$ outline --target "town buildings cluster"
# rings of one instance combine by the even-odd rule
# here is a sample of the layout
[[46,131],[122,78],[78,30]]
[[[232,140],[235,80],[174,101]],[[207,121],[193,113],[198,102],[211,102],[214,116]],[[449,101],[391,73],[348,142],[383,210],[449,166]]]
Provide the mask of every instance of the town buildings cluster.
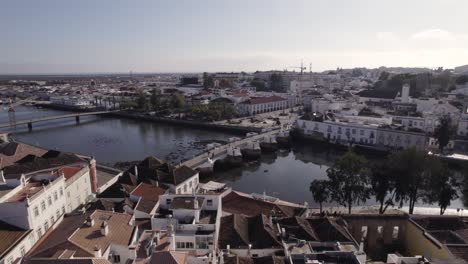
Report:
[[149,157],[123,171],[97,165],[94,158],[55,151],[48,151],[17,142],[5,142],[0,145],[0,157],[4,162],[1,169],[0,196],[0,263],[175,263],[179,264],[226,263],[305,263],[466,263],[468,249],[467,224],[461,216],[410,216],[403,213],[379,214],[321,214],[306,205],[295,204],[265,195],[253,195],[237,192],[224,184],[211,181],[201,184],[198,171],[185,166],[174,166],[154,157]]

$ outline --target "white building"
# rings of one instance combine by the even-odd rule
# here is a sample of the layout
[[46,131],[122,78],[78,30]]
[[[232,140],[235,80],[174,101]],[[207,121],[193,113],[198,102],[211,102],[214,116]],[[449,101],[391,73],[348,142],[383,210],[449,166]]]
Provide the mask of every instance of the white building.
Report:
[[60,105],[76,107],[84,107],[89,106],[91,105],[92,99],[87,97],[77,96],[57,96],[55,97],[51,97],[50,100],[51,103],[56,105]]
[[388,149],[405,149],[413,146],[422,149],[424,149],[426,145],[426,137],[424,134],[392,129],[383,125],[372,123],[344,122],[327,120],[322,122],[318,121],[306,120],[298,119],[296,125],[302,134],[320,140],[322,140],[337,144],[346,145],[351,145],[355,144]]
[[284,98],[277,96],[271,96],[269,97],[253,97],[237,105],[238,110],[239,114],[248,116],[263,113],[281,110],[288,108],[288,100]]
[[221,210],[221,196],[217,193],[207,194],[184,195],[166,194],[160,196],[158,208],[155,215],[151,220],[152,231],[167,231],[169,236],[170,250],[175,251],[192,251],[197,254],[206,254],[216,249],[217,245],[220,224]]
[[468,104],[464,106],[463,111],[458,123],[457,130],[457,135],[460,136],[468,137]]
[[36,241],[45,234],[48,229],[58,221],[60,221],[65,212],[66,204],[66,200],[64,192],[65,188],[65,179],[64,175],[51,174],[49,170],[42,173],[37,173],[29,177],[22,175],[20,178],[8,179],[2,184],[5,189],[0,200],[0,220],[7,223],[26,230],[33,230],[31,239]]

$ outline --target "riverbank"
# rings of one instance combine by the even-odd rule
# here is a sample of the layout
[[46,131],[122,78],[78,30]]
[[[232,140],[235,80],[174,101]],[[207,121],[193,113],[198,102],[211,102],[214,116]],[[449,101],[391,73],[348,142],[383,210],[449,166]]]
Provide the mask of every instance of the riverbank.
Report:
[[[232,124],[224,124],[213,122],[203,122],[192,120],[187,120],[161,117],[146,115],[142,113],[126,111],[121,111],[119,112],[115,112],[104,115],[105,116],[110,116],[114,117],[148,121],[152,122],[169,124],[171,125],[182,126],[205,129],[210,130],[240,134],[244,135],[249,132],[253,132],[260,133],[263,129],[259,127],[245,126],[236,125]],[[95,109],[81,108],[58,105],[50,104],[45,105],[36,105],[41,107],[46,108],[65,111],[84,112],[96,111],[97,110],[103,110],[101,109]]]

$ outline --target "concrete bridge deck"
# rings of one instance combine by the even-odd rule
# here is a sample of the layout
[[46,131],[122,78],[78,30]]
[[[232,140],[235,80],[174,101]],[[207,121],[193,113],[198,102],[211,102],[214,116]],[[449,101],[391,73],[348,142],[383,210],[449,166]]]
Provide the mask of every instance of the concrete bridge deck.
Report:
[[77,122],[79,122],[79,117],[83,116],[96,115],[107,114],[112,113],[118,111],[98,111],[94,112],[86,112],[69,114],[53,116],[44,117],[27,120],[22,120],[9,123],[4,123],[0,124],[0,128],[6,128],[19,125],[27,124],[30,129],[32,128],[32,123],[43,122],[53,120],[68,118],[72,118],[75,117]]
[[224,157],[227,153],[228,147],[241,147],[250,142],[259,141],[266,137],[278,134],[282,130],[277,129],[275,130],[269,131],[232,142],[226,144],[207,151],[189,160],[183,162],[178,166],[182,166],[184,165],[194,169],[203,166],[208,165],[208,158],[212,159],[213,161],[220,158]]

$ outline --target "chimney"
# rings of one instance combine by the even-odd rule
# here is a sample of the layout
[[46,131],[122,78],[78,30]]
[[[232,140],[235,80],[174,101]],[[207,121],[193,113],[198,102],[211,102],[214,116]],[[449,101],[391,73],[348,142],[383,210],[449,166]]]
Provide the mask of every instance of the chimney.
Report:
[[158,232],[156,232],[156,245],[159,245],[160,243],[160,233]]
[[101,249],[97,244],[94,248],[94,257],[96,258],[100,258],[102,257],[102,253]]
[[138,168],[136,164],[134,167],[134,173],[137,179],[138,179]]
[[175,235],[174,225],[171,223],[169,226],[168,231],[170,238],[169,237],[170,241],[170,249],[171,251],[175,251],[176,250],[176,246]]
[[94,219],[92,219],[89,215],[86,220],[86,222],[87,226],[92,227],[94,224]]
[[101,233],[103,236],[107,236],[108,232],[109,234],[109,229],[107,221],[103,221],[100,228],[101,232]]
[[6,182],[5,178],[4,177],[4,172],[2,169],[0,172],[0,184],[5,184]]
[[222,251],[219,256],[219,264],[224,264],[224,257]]
[[93,193],[96,193],[97,191],[97,176],[96,165],[96,161],[93,156],[89,163],[90,175],[91,189]]

